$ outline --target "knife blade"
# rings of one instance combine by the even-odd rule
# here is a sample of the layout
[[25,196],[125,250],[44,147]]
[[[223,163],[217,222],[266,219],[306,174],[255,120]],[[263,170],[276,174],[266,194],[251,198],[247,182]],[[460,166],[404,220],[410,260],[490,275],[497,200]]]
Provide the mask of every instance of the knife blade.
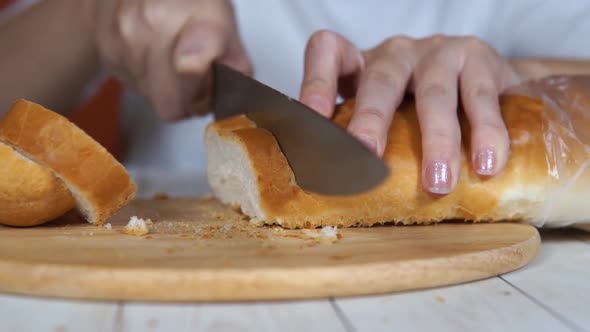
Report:
[[354,195],[370,190],[382,182],[389,175],[389,169],[386,164],[358,140],[344,129],[305,105],[266,85],[220,63],[213,63],[213,73],[212,110],[216,120],[221,120],[228,117],[243,114],[253,121],[258,127],[269,130],[275,137],[295,176],[295,180],[299,187],[306,191],[324,195]]

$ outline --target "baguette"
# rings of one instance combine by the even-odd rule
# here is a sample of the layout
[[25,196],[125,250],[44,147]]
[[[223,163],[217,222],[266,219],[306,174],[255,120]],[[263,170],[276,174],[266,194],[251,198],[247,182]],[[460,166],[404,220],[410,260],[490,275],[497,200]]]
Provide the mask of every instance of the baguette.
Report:
[[52,173],[55,177],[59,178],[74,198],[77,208],[89,223],[100,225],[136,196],[136,186],[123,166],[103,147],[66,118],[35,103],[21,99],[15,102],[11,109],[0,123],[0,142],[10,146],[25,158],[30,160]]
[[[546,116],[543,100],[531,97],[506,95],[500,97],[501,112],[509,131],[511,154],[504,171],[493,178],[482,178],[472,170],[469,146],[470,136],[468,123],[463,113],[459,113],[462,132],[462,170],[456,189],[449,195],[436,197],[424,191],[421,185],[421,136],[414,100],[408,98],[400,105],[389,131],[387,146],[383,158],[391,170],[390,176],[381,184],[368,192],[344,197],[331,197],[303,191],[297,184],[293,174],[273,135],[269,131],[259,128],[243,115],[233,117],[209,124],[206,133],[206,144],[208,156],[208,179],[215,196],[224,203],[240,208],[256,224],[277,224],[287,228],[312,228],[326,226],[369,226],[386,223],[403,224],[427,224],[450,220],[481,222],[491,222],[515,220],[540,225],[564,225],[590,221],[590,210],[587,206],[590,199],[590,175],[586,170],[588,158],[586,147],[561,123]],[[338,106],[334,121],[345,128],[350,121],[354,108],[354,99]],[[554,137],[547,136],[549,126]]]
[[75,207],[75,202],[71,194],[64,184],[47,169],[23,157],[7,145],[0,143],[0,185],[0,224],[21,227],[36,226],[59,217]]

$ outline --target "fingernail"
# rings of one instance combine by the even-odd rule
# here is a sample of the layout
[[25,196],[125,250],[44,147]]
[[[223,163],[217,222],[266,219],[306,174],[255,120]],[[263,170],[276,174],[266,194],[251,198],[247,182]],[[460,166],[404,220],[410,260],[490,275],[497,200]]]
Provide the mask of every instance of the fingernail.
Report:
[[427,189],[432,193],[437,194],[448,194],[451,189],[451,172],[447,162],[437,161],[431,163],[426,166],[424,176],[426,184]]
[[324,97],[317,95],[311,95],[313,96],[306,97],[303,101],[304,104],[313,109],[319,113],[327,117],[329,113],[330,105],[327,99]]
[[376,139],[370,137],[366,135],[357,135],[358,139],[368,148],[372,151],[376,153],[377,153],[377,143]]
[[484,148],[479,151],[475,157],[475,163],[476,172],[481,175],[492,175],[494,170],[495,158],[495,154],[493,149],[489,148]]
[[202,71],[204,66],[203,63],[203,57],[199,55],[195,54],[184,54],[179,56],[176,62],[176,66],[177,70],[182,71]]
[[183,71],[183,70],[190,71],[202,71],[207,64],[203,63],[212,57],[206,54],[208,50],[201,45],[201,43],[195,42],[191,40],[184,40],[179,47],[177,55],[176,64],[177,69]]

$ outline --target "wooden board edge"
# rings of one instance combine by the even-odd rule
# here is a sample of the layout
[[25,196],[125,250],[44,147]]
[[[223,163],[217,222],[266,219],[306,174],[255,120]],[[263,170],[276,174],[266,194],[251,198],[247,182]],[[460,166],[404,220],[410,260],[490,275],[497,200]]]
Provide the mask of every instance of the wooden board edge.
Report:
[[[541,239],[536,228],[531,227],[534,231],[529,239],[511,246],[479,252],[419,261],[387,263],[369,263],[362,265],[344,265],[336,267],[312,267],[301,269],[274,269],[251,271],[230,268],[212,271],[185,271],[161,269],[139,269],[135,268],[112,270],[89,266],[69,265],[45,265],[35,266],[25,263],[0,260],[0,292],[43,297],[88,300],[113,300],[163,302],[212,302],[278,300],[296,300],[383,294],[447,286],[490,278],[519,269],[527,265],[539,254]],[[20,278],[8,278],[9,275],[20,275]],[[414,274],[406,271],[419,271]]]

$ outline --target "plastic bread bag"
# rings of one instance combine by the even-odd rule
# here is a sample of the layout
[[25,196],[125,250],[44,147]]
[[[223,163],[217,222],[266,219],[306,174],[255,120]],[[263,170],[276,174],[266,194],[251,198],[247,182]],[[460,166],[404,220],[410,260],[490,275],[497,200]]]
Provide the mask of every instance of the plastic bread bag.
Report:
[[572,226],[579,228],[590,229],[590,76],[577,76],[552,76],[534,81],[530,81],[506,91],[505,94],[522,95],[542,100],[543,104],[543,117],[542,130],[546,153],[547,173],[546,190],[547,194],[537,213],[537,218],[532,222],[535,226],[548,228]]

